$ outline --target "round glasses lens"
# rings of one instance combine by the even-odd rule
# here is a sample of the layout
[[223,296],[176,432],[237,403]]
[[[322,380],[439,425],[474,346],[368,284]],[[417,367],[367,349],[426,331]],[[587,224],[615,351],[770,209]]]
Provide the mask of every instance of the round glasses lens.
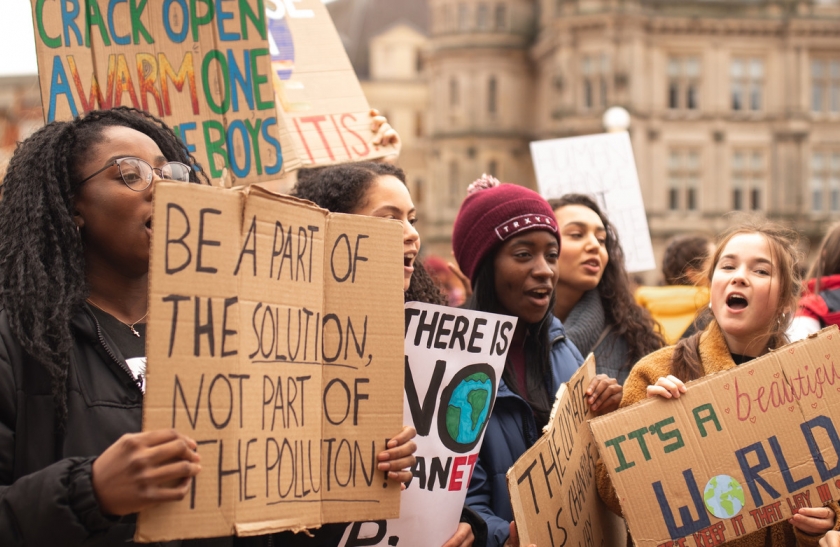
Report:
[[164,179],[183,182],[189,182],[190,167],[179,162],[171,162],[164,165],[161,169],[161,175]]
[[145,162],[136,158],[125,158],[119,162],[120,171],[123,179],[128,186],[133,189],[143,189],[150,183],[152,176],[152,171],[150,166]]

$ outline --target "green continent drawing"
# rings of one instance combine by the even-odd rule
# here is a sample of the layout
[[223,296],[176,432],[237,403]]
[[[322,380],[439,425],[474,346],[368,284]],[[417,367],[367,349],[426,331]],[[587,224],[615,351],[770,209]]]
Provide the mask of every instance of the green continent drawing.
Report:
[[704,500],[706,507],[711,514],[718,518],[725,519],[732,518],[738,514],[744,506],[745,502],[744,492],[742,487],[738,481],[732,477],[727,475],[718,475],[709,480],[704,490]]
[[454,390],[448,402],[446,413],[446,428],[449,435],[452,439],[461,444],[469,444],[475,441],[482,430],[489,413],[489,408],[492,397],[493,383],[486,373],[478,372],[464,378]]

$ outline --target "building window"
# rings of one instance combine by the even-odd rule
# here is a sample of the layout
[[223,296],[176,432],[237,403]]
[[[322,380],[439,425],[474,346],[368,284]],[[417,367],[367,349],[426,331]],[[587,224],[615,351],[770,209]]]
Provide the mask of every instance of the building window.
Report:
[[451,206],[459,206],[461,197],[461,188],[459,166],[457,161],[453,160],[449,163],[448,186],[448,204]]
[[479,3],[477,11],[477,26],[480,31],[486,31],[490,30],[490,9],[488,3]]
[[812,100],[812,112],[835,113],[840,112],[840,59],[814,59],[811,64]]
[[488,114],[493,114],[493,115],[497,113],[497,81],[495,76],[491,76],[488,81],[487,92],[487,110]]
[[413,196],[415,204],[419,205],[423,202],[424,194],[424,182],[422,178],[415,179]]
[[732,164],[732,209],[740,211],[750,210],[757,211],[763,209],[763,192],[767,171],[764,153],[759,150],[738,150],[733,153]]
[[497,4],[495,8],[495,27],[496,31],[507,31],[507,8],[505,4]]
[[590,55],[584,56],[582,62],[583,88],[583,104],[585,108],[606,107],[608,100],[608,87],[607,83],[609,71],[609,62],[608,57],[604,54]]
[[487,174],[495,177],[498,178],[498,165],[496,160],[492,160],[488,162]]
[[811,211],[815,213],[829,212],[834,213],[840,212],[840,149],[831,151],[815,151],[812,156],[811,163]]
[[458,30],[462,32],[469,30],[470,26],[469,15],[469,6],[465,3],[458,3]]
[[700,151],[693,149],[674,149],[670,151],[668,163],[668,179],[669,183],[668,194],[668,208],[672,211],[695,211],[699,209],[700,167]]
[[460,101],[459,92],[459,84],[457,79],[453,77],[450,79],[449,86],[449,103],[451,107],[457,107]]
[[680,109],[695,110],[699,108],[700,68],[699,57],[673,57],[668,60],[668,105],[670,109]]
[[420,111],[415,111],[415,137],[422,137],[424,133],[424,112]]
[[760,111],[763,107],[764,63],[761,59],[753,58],[737,58],[732,60],[731,73],[732,109],[736,111]]

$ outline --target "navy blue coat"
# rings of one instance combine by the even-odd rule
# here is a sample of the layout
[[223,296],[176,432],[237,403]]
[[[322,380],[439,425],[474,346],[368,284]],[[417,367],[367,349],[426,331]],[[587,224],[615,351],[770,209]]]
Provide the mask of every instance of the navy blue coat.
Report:
[[[501,547],[509,537],[509,526],[513,516],[506,481],[506,473],[523,453],[534,444],[541,434],[537,428],[532,409],[526,402],[507,387],[501,380],[499,390],[470,483],[466,503],[472,509],[482,516],[488,527],[487,547]],[[559,319],[554,318],[548,334],[552,344],[550,355],[552,373],[550,393],[554,394],[563,382],[567,382],[583,362],[582,356],[572,342],[566,338],[564,329]]]

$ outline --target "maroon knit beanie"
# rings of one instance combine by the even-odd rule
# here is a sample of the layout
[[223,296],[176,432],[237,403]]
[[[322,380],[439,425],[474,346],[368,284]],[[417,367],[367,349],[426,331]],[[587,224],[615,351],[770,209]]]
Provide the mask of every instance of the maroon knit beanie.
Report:
[[455,258],[462,272],[475,283],[478,268],[483,259],[509,238],[516,234],[533,230],[544,230],[550,232],[561,243],[553,210],[543,197],[531,190],[514,184],[501,184],[491,177],[485,176],[471,184],[466,198],[461,206],[453,227],[452,244]]

